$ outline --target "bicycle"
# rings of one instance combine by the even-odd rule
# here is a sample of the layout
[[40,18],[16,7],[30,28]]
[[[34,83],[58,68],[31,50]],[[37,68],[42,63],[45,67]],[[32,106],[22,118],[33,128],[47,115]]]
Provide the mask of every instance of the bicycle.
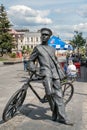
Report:
[[[41,103],[45,103],[49,101],[47,99],[45,94],[43,98],[42,99],[36,91],[31,84],[31,82],[36,81],[42,81],[44,77],[43,78],[40,74],[36,73],[32,73],[24,85],[18,90],[13,94],[7,103],[3,111],[2,118],[4,122],[8,121],[9,120],[15,116],[18,110],[19,110],[23,103],[26,97],[28,88],[30,88],[39,100]],[[61,83],[63,95],[63,99],[66,106],[67,104],[72,98],[74,92],[74,88],[72,83],[68,82],[66,78],[65,81],[64,79]]]

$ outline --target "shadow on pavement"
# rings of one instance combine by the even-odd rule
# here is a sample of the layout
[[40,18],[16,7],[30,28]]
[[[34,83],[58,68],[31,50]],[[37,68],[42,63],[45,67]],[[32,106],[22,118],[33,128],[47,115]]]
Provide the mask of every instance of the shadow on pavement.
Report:
[[83,96],[87,96],[87,93],[86,93],[74,92],[74,94],[78,94]]
[[42,120],[42,119],[44,120],[47,119],[45,120],[50,119],[51,121],[51,115],[50,117],[47,113],[48,110],[50,110],[50,108],[44,108],[37,105],[29,104],[25,104],[25,106],[24,104],[20,110],[20,113],[34,120]]
[[2,120],[1,119],[0,124],[3,124],[5,122]]

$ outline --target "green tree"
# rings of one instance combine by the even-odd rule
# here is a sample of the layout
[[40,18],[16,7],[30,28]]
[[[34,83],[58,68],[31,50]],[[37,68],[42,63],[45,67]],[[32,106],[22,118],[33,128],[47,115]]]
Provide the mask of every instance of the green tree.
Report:
[[77,46],[78,49],[83,46],[85,45],[86,41],[83,37],[82,34],[82,32],[75,31],[75,34],[72,40],[71,39],[71,43],[75,49]]
[[7,14],[5,10],[5,8],[1,3],[0,10],[0,47],[2,51],[2,56],[3,54],[3,50],[6,49],[7,49],[8,52],[11,52],[12,48],[14,47],[13,42],[13,38],[11,34],[9,34],[9,30],[11,26],[10,21],[8,19]]

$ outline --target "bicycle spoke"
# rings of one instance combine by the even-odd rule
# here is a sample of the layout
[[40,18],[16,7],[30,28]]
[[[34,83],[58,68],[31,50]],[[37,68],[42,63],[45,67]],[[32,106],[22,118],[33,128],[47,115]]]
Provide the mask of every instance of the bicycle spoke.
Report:
[[13,106],[9,106],[8,111],[6,111],[6,118],[8,119],[12,118],[17,110],[16,109],[15,105]]
[[11,101],[11,105],[15,105],[16,109],[17,108],[21,105],[23,96],[24,96],[24,92],[23,91],[19,93],[18,93],[14,100],[13,101],[12,103]]
[[71,100],[73,93],[74,89],[73,91],[73,85],[70,83],[65,83],[63,84],[62,85],[63,97],[64,103],[66,104]]
[[65,99],[63,99],[65,103],[66,101],[68,100],[64,98]]

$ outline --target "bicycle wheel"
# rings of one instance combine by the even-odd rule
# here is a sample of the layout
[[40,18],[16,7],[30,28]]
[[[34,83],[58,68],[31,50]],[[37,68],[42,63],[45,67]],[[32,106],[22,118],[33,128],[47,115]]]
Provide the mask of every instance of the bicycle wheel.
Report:
[[2,119],[5,121],[7,121],[13,117],[14,117],[19,108],[23,103],[26,96],[26,94],[27,90],[25,89],[20,89],[16,91],[9,100],[6,105],[2,115]]
[[62,86],[63,98],[65,105],[70,101],[72,97],[74,92],[74,88],[72,84],[68,82],[64,83],[62,83]]

